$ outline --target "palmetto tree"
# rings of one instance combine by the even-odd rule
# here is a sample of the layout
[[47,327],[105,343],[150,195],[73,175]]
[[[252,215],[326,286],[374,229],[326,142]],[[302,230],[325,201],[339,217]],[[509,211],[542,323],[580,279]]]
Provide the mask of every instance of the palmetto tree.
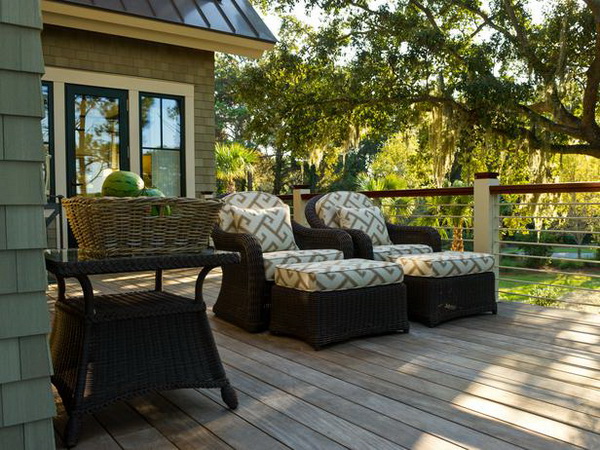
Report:
[[259,161],[259,154],[254,150],[248,148],[237,142],[230,142],[228,143],[217,143],[215,149],[216,171],[216,176],[223,184],[227,193],[236,192],[236,180],[245,179],[247,175],[253,171],[253,165]]

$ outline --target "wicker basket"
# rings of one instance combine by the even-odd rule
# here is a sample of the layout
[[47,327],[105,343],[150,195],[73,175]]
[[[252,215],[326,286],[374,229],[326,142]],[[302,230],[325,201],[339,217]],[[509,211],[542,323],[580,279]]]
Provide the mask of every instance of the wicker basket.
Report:
[[195,252],[206,248],[220,209],[222,205],[220,201],[171,197],[145,197],[127,198],[105,197],[100,198],[74,197],[62,201],[71,228],[80,248],[90,258],[100,258],[114,256],[130,256],[139,255]]

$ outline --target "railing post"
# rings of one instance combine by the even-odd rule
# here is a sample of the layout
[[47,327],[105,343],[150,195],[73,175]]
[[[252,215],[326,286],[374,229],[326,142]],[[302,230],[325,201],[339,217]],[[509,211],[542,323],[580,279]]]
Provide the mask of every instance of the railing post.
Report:
[[489,186],[496,186],[500,184],[498,178],[498,173],[493,172],[475,173],[474,190],[474,251],[477,252],[489,253],[495,255],[495,262],[494,271],[496,279],[496,296],[498,299],[499,275],[499,237],[499,207],[498,196],[490,193]]
[[302,199],[301,195],[310,193],[310,185],[293,185],[293,219],[298,223],[305,226],[309,226],[306,221],[304,210],[305,212],[306,201]]

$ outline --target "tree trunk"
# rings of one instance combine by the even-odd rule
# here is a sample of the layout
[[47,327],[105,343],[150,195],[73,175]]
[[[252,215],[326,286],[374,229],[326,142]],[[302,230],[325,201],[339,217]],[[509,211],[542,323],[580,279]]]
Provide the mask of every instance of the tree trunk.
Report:
[[276,149],[275,152],[274,178],[273,189],[273,194],[277,195],[280,194],[283,189],[284,166],[284,162],[283,151],[279,149]]

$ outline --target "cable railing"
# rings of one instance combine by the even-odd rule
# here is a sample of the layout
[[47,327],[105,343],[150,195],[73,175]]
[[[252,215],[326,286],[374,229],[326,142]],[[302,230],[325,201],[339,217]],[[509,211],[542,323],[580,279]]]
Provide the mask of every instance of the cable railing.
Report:
[[[498,184],[494,174],[481,174],[473,187],[453,187],[434,189],[414,189],[387,191],[367,191],[363,192],[382,208],[387,218],[393,223],[404,225],[430,225],[440,232],[443,250],[485,251],[496,256],[497,294],[500,301],[522,302],[552,307],[582,310],[588,312],[600,313],[600,182],[522,185],[503,186]],[[304,191],[296,198],[306,201],[316,195]],[[303,212],[302,202],[294,202],[298,213]],[[492,237],[485,242],[485,236]]]
[[499,211],[498,218],[499,225],[495,245],[499,269],[499,299],[509,301],[522,301],[541,305],[600,313],[600,202],[600,183],[570,183],[559,185],[533,185],[528,190],[526,186],[495,186],[490,189],[491,193],[498,196]]

